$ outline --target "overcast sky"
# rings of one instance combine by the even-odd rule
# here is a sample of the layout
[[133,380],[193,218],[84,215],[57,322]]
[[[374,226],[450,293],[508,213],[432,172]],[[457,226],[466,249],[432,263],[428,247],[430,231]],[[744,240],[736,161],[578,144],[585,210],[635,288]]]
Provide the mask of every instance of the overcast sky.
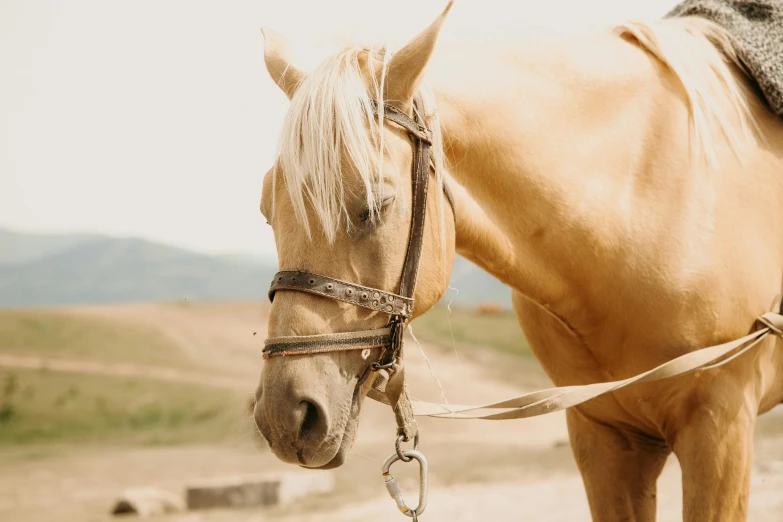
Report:
[[[263,174],[270,168],[287,100],[269,78],[264,67],[261,24],[275,28],[289,40],[303,66],[313,66],[343,40],[403,42],[427,24],[445,4],[445,0],[285,0],[227,1],[165,0],[85,1],[0,0],[0,225],[24,231],[81,231],[140,236],[207,252],[250,252],[274,257],[273,235],[257,210]],[[444,30],[443,39],[519,37],[551,29],[593,28],[623,18],[656,19],[678,2],[657,0],[586,1],[506,0],[457,0]]]

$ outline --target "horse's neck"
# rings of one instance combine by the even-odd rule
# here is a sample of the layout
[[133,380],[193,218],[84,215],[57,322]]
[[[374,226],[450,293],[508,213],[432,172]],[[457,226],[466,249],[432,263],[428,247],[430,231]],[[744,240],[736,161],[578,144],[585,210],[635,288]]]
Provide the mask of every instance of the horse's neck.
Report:
[[[604,36],[590,42],[592,49],[573,49],[566,47],[539,58],[534,54],[472,57],[460,52],[458,66],[446,58],[433,68],[430,83],[436,93],[450,170],[484,212],[464,212],[457,230],[459,251],[529,298],[564,313],[585,307],[583,289],[602,284],[601,277],[609,278],[622,258],[612,254],[622,229],[641,184],[655,183],[649,160],[650,141],[672,117],[683,117],[684,104],[668,104],[675,109],[655,110],[661,96],[675,97],[669,85],[650,79],[658,77],[655,66],[643,51],[614,37]],[[679,142],[687,145],[687,136],[675,133],[664,138],[672,143],[665,154],[674,162],[688,153]],[[676,184],[661,191],[678,189]]]

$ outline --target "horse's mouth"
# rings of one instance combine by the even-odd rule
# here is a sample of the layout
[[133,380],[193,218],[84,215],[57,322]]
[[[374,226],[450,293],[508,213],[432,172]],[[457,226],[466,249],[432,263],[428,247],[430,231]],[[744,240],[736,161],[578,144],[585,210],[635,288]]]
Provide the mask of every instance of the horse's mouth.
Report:
[[353,419],[349,418],[340,435],[340,439],[335,453],[331,460],[324,464],[317,466],[312,466],[307,464],[302,450],[297,451],[297,458],[299,461],[299,466],[306,469],[323,470],[334,469],[340,467],[345,463],[346,457],[353,444],[353,439],[346,445],[345,441],[346,435],[350,428],[350,426],[353,422],[354,425],[358,423],[358,419]]
[[342,444],[333,459],[327,463],[323,465],[314,467],[301,464],[300,463],[300,467],[307,469],[318,470],[328,470],[337,468],[341,466],[345,463],[347,451],[343,451]]
[[297,453],[297,457],[300,463],[300,467],[308,469],[325,470],[338,468],[344,464],[347,456],[353,446],[358,429],[360,409],[363,395],[361,392],[361,383],[357,381],[352,397],[350,407],[345,424],[340,435],[340,441],[334,456],[328,463],[318,466],[309,466],[303,462],[304,456],[301,450]]

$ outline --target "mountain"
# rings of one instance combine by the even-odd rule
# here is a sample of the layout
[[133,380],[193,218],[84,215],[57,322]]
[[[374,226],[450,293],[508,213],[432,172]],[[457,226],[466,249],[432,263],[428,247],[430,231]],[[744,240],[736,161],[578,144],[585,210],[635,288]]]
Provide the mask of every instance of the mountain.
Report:
[[[95,303],[110,303],[134,301],[197,300],[266,299],[267,286],[277,267],[251,255],[212,256],[137,238],[121,238],[93,235],[27,234],[0,229],[0,307],[24,307]],[[473,305],[480,302],[493,301],[505,306],[510,306],[510,292],[508,288],[465,259],[459,257],[455,263],[451,286],[459,291],[449,289],[444,301],[462,305]]]
[[50,234],[40,233],[32,234],[15,232],[4,228],[0,228],[0,264],[25,263],[68,248],[88,240],[97,238],[100,236],[85,234]]
[[[276,270],[274,266],[257,261],[211,256],[136,238],[118,238],[99,236],[58,236],[50,235],[24,238],[25,234],[14,233],[15,237],[3,230],[0,240],[13,237],[12,241],[0,241],[0,307],[65,305],[66,304],[188,299],[193,300],[224,299],[265,299],[267,285]],[[9,244],[22,246],[23,252],[8,252]],[[9,259],[15,262],[1,262]]]

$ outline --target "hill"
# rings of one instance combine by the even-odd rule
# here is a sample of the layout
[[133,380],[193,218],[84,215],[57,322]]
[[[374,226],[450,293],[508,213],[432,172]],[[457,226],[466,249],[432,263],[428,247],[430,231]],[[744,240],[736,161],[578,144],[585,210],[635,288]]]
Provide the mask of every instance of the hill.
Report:
[[[130,302],[138,301],[201,300],[265,300],[268,282],[277,269],[272,264],[249,255],[213,256],[137,238],[123,238],[83,234],[29,234],[0,229],[0,307],[23,307]],[[471,305],[486,301],[494,301],[506,306],[510,306],[510,290],[464,258],[458,258],[453,269],[452,286],[444,299],[456,304]]]
[[265,283],[272,278],[274,267],[246,262],[237,262],[196,253],[135,238],[100,238],[83,241],[28,262],[0,265],[0,306],[43,306],[85,303],[106,303],[136,301],[239,299],[261,300],[265,297]]
[[36,260],[59,251],[65,250],[80,243],[99,237],[94,235],[84,234],[54,234],[38,233],[34,234],[17,232],[6,229],[0,227],[0,265],[23,263]]

